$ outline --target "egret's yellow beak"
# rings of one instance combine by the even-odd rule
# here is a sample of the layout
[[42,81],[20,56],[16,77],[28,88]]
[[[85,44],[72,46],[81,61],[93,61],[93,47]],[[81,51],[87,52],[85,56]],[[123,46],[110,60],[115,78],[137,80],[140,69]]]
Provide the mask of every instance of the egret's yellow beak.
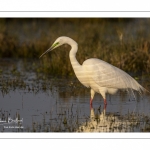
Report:
[[55,43],[46,51],[38,58],[40,58],[44,55],[53,50],[57,47],[59,46],[59,42]]

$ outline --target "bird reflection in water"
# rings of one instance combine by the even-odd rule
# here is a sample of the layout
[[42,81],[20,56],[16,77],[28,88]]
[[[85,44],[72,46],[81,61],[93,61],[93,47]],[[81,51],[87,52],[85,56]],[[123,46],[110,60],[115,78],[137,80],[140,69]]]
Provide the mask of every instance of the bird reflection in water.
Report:
[[132,132],[134,127],[136,127],[137,123],[137,121],[135,120],[128,120],[127,117],[124,117],[120,115],[117,113],[107,113],[106,110],[107,110],[104,104],[104,107],[102,111],[101,112],[99,108],[97,111],[91,106],[90,113],[90,119],[81,125],[77,131],[78,132]]

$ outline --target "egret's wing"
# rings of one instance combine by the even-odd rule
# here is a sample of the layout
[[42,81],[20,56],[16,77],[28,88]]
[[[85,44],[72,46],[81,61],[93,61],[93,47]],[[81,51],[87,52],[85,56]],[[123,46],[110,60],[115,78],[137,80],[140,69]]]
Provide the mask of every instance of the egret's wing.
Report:
[[98,59],[90,59],[84,63],[85,66],[88,72],[93,71],[89,74],[89,78],[91,79],[97,84],[102,87],[114,88],[119,89],[133,89],[139,91],[143,90],[143,87],[135,80],[129,75],[125,72],[116,67],[109,64],[108,63]]

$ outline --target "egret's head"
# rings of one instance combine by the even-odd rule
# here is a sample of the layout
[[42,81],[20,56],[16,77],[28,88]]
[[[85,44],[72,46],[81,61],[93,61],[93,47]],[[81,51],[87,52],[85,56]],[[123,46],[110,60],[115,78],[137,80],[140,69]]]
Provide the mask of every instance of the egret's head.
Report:
[[51,51],[60,46],[66,43],[66,38],[68,38],[63,36],[56,39],[56,40],[48,50],[43,53],[40,57],[40,58],[44,55],[50,51]]

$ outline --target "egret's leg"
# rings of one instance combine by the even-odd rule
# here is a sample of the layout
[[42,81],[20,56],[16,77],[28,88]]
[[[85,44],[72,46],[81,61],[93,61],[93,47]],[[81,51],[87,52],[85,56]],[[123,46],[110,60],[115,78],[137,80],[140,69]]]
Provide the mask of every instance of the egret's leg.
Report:
[[92,105],[92,101],[93,99],[91,97],[90,101],[90,105]]
[[92,103],[92,99],[90,99],[90,110],[93,109]]
[[92,102],[95,94],[95,92],[92,88],[91,91],[91,97],[90,102],[90,106],[92,106]]
[[102,96],[104,100],[104,105],[107,105],[106,96],[107,90],[104,86],[102,89],[102,86],[99,90],[99,91]]
[[107,106],[107,102],[105,98],[104,100],[104,110],[106,110]]
[[107,105],[107,101],[108,100],[104,99],[104,105]]

